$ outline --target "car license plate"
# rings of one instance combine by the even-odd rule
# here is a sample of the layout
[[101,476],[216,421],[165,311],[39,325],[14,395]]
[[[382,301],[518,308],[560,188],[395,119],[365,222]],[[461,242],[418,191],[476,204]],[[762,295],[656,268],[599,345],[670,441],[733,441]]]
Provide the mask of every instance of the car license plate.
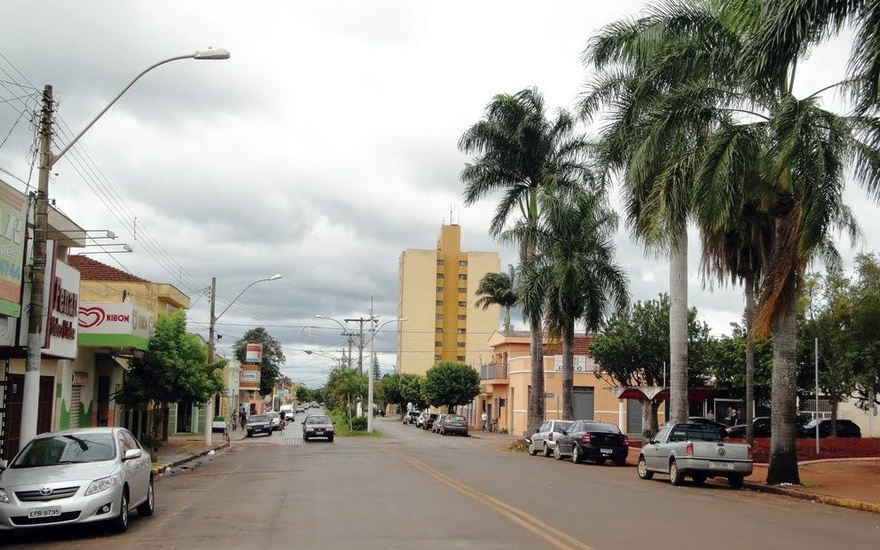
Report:
[[613,453],[612,449],[608,448],[604,448],[600,449],[601,453],[606,454],[611,454]]
[[321,430],[316,430],[315,433],[316,436],[320,436],[324,435],[324,432]]
[[708,466],[713,469],[721,469],[732,470],[734,467],[733,463],[720,462],[716,462],[710,461]]
[[42,508],[30,510],[28,513],[28,518],[41,518],[59,516],[61,513],[61,506],[56,506],[54,507]]

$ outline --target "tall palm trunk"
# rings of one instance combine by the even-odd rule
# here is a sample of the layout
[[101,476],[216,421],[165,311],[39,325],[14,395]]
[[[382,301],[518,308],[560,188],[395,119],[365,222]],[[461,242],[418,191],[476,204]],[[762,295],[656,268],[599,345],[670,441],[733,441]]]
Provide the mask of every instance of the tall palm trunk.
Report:
[[768,471],[766,481],[769,485],[784,483],[800,484],[797,460],[796,435],[795,431],[796,421],[797,376],[796,353],[796,301],[792,300],[779,311],[773,327],[773,340],[774,346],[772,384],[771,445]]
[[531,374],[531,388],[528,418],[529,422],[529,434],[533,432],[544,420],[545,409],[543,359],[543,335],[542,322],[539,315],[533,315],[530,320]]
[[574,360],[574,325],[564,327],[563,335],[562,350],[563,355],[562,374],[562,418],[568,420],[574,420],[573,394]]
[[754,321],[755,292],[754,283],[754,277],[751,274],[744,279],[746,306],[745,312],[746,334],[746,348],[745,399],[746,439],[747,443],[752,445],[754,437],[753,428],[754,406],[754,339],[752,332]]
[[669,325],[670,343],[670,416],[667,420],[674,422],[685,422],[689,416],[688,397],[688,365],[687,348],[688,336],[687,331],[688,325],[687,274],[688,242],[686,228],[677,239],[670,254],[670,321]]

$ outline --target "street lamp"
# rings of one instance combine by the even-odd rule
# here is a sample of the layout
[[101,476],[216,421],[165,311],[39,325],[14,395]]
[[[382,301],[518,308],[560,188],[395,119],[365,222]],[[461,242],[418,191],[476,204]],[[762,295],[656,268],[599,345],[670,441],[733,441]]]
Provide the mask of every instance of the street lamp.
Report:
[[46,261],[46,238],[48,230],[48,217],[49,175],[54,166],[63,156],[128,89],[147,72],[166,63],[183,59],[216,60],[229,59],[230,53],[222,49],[210,49],[192,54],[172,57],[155,63],[139,73],[65,147],[57,154],[52,154],[50,150],[53,132],[52,114],[54,110],[53,90],[51,85],[45,85],[42,100],[43,104],[39,127],[40,134],[38,180],[34,210],[34,221],[29,311],[26,361],[20,434],[20,448],[36,436],[38,411],[42,345],[42,318],[44,310],[44,292]]
[[[353,342],[352,338],[353,334],[347,330],[347,327],[341,322],[334,318],[318,314],[314,316],[316,318],[330,320],[334,322],[342,328],[342,333],[344,336],[348,336],[348,343],[349,349],[347,363],[348,368],[351,368],[352,352],[352,346]],[[362,363],[363,337],[361,332],[359,347],[359,367]],[[361,331],[362,329],[362,323],[361,325]]]
[[[367,430],[368,434],[372,434],[373,416],[374,373],[372,371],[372,365],[370,366],[368,380],[368,392],[367,405],[368,409],[367,418]],[[371,349],[371,361],[375,359],[375,338],[378,332],[388,324],[396,322],[404,322],[408,318],[398,318],[387,321],[377,328],[378,321],[378,317],[373,316],[371,312],[370,321],[371,319],[371,335],[370,339]]]
[[[277,280],[282,278],[282,274],[276,274],[269,277],[256,280],[245,286],[242,290],[227,306],[220,314],[215,316],[216,294],[216,277],[212,277],[209,327],[208,358],[208,363],[212,364],[214,360],[215,343],[214,345],[215,327],[216,323],[230,308],[249,288],[258,283]],[[205,444],[209,446],[212,444],[212,428],[210,424],[213,420],[213,396],[207,400],[205,416]]]

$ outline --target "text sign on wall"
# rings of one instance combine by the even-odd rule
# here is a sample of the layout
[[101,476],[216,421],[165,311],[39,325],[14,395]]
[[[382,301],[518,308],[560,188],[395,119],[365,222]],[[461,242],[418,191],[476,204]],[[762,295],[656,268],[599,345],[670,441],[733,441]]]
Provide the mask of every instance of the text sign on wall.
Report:
[[47,289],[45,294],[47,315],[44,319],[44,333],[48,342],[42,353],[60,358],[75,359],[77,351],[77,324],[78,296],[80,285],[80,272],[62,262],[55,260],[52,272],[46,274]]
[[150,310],[133,304],[129,302],[81,302],[78,313],[78,323],[80,332],[88,334],[117,334],[132,335],[149,339],[153,331],[156,314]]
[[245,363],[262,363],[262,344],[250,344],[246,344],[246,354]]
[[[584,355],[573,355],[574,372],[598,372],[598,366],[592,358]],[[559,355],[554,355],[554,367],[555,371],[562,371],[563,361],[563,356]]]
[[241,368],[239,384],[239,388],[243,390],[258,390],[260,386],[261,378],[259,365],[251,364],[243,364]]

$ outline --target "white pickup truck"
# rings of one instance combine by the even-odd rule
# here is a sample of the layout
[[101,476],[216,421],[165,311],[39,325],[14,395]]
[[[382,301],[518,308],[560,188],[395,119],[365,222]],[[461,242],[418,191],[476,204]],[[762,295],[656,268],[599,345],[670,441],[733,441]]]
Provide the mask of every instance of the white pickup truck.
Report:
[[673,485],[680,485],[686,475],[688,476],[699,486],[709,478],[726,477],[731,488],[741,488],[744,478],[752,473],[753,467],[752,449],[750,445],[725,443],[720,435],[714,428],[705,425],[689,423],[669,423],[663,425],[652,439],[643,444],[638,460],[638,474],[641,479],[649,480],[657,473],[668,474]]

